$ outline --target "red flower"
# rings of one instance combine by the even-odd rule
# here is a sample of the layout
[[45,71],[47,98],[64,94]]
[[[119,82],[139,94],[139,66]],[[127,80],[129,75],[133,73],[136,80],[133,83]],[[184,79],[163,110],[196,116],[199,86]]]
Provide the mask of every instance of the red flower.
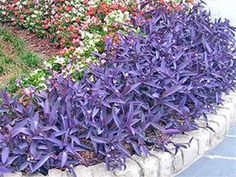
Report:
[[71,36],[73,39],[78,37],[78,34],[76,33],[72,33]]
[[49,27],[49,25],[43,25],[44,29],[48,29]]
[[165,0],[160,0],[160,3],[165,4]]
[[78,23],[80,22],[80,18],[78,17],[74,20]]
[[76,28],[72,25],[70,26],[69,27],[69,31],[74,31],[75,29]]
[[111,7],[112,10],[117,10],[119,6],[117,4],[113,4]]
[[66,12],[67,10],[68,12],[72,10],[73,7],[71,6],[67,6],[66,8]]
[[99,11],[101,12],[105,12],[103,13],[108,14],[110,11],[110,9],[107,3],[106,2],[102,2],[100,5]]
[[194,0],[188,0],[189,3],[194,4]]
[[88,15],[93,16],[95,15],[95,9],[92,7],[90,7],[87,12]]
[[24,21],[24,15],[20,15],[20,21]]
[[119,9],[123,12],[124,12],[128,9],[127,8],[123,6],[119,6]]

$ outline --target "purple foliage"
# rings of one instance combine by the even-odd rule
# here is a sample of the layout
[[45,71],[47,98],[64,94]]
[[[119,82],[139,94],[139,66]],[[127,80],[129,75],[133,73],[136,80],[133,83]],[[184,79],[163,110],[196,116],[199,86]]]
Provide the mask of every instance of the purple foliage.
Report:
[[103,161],[107,163],[107,167],[111,169],[125,165],[125,159],[133,154],[148,154],[149,148],[160,148],[167,151],[166,145],[171,142],[177,149],[182,146],[168,140],[171,135],[193,130],[197,128],[195,120],[206,113],[213,111],[216,105],[222,102],[221,96],[223,92],[227,92],[235,87],[235,63],[232,56],[235,49],[234,28],[230,26],[228,21],[218,20],[214,22],[210,21],[210,16],[197,5],[191,12],[170,12],[161,7],[149,13],[143,22],[137,23],[141,30],[140,34],[131,33],[127,35],[120,35],[120,43],[115,45],[111,41],[107,41],[107,48],[105,53],[96,55],[101,60],[106,60],[105,64],[91,66],[79,83],[72,82],[70,78],[58,77],[50,80],[48,89],[39,93],[35,92],[27,98],[27,104],[25,105],[15,98],[10,98],[5,91],[2,95],[3,102],[0,108],[0,149],[1,155],[0,166],[0,174],[15,171],[47,173],[50,168],[69,169],[73,171],[73,166],[80,165],[89,165]]

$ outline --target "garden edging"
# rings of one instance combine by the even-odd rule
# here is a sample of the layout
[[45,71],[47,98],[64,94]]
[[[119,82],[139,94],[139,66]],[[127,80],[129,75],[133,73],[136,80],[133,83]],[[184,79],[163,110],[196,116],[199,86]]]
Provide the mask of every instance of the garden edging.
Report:
[[[88,167],[82,166],[75,167],[75,171],[78,177],[170,177],[175,175],[188,166],[194,161],[200,157],[210,149],[222,140],[228,131],[230,127],[235,124],[236,120],[236,92],[232,92],[228,95],[224,95],[225,100],[223,105],[217,107],[217,114],[208,114],[209,120],[209,126],[213,128],[215,132],[211,131],[212,130],[206,128],[203,120],[199,120],[198,122],[201,128],[198,130],[190,132],[185,135],[177,135],[172,138],[174,142],[181,143],[186,143],[193,137],[189,147],[186,149],[182,149],[174,156],[169,153],[160,151],[151,151],[149,157],[139,157],[135,155],[131,159],[127,160],[127,166],[126,170],[122,171],[107,171],[104,164],[100,164],[93,166]],[[49,171],[48,177],[69,177],[72,175],[67,172],[53,169]],[[21,173],[12,173],[4,175],[4,177],[16,177],[25,176]],[[43,175],[39,174],[35,174],[34,177],[42,177]]]

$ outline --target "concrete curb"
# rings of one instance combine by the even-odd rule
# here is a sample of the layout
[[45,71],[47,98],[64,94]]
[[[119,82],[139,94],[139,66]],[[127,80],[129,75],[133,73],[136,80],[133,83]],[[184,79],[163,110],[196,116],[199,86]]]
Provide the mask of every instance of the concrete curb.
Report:
[[[107,171],[104,164],[100,164],[93,166],[88,167],[80,166],[76,167],[75,171],[78,177],[169,177],[174,176],[182,170],[188,166],[192,164],[192,162],[199,158],[210,149],[220,142],[224,138],[230,127],[234,125],[236,121],[236,92],[232,92],[228,95],[224,95],[224,105],[218,106],[216,114],[208,114],[209,120],[209,125],[213,128],[215,132],[208,129],[203,125],[203,120],[199,119],[198,122],[201,128],[198,130],[190,132],[185,135],[177,135],[171,138],[173,141],[179,143],[186,143],[192,138],[190,145],[187,149],[182,149],[174,156],[169,153],[160,151],[151,151],[149,157],[140,157],[135,155],[130,159],[127,160],[127,166],[126,170],[122,171]],[[69,173],[54,169],[51,169],[49,173],[48,177],[72,177]],[[4,177],[26,177],[21,173],[13,173],[4,175]],[[44,177],[40,174],[30,175],[36,177]]]

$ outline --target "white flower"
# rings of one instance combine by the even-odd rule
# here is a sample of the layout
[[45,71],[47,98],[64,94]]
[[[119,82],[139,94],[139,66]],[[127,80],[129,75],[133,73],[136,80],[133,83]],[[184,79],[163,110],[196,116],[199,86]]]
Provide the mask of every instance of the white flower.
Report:
[[55,63],[64,64],[65,62],[65,58],[57,56],[55,62]]

